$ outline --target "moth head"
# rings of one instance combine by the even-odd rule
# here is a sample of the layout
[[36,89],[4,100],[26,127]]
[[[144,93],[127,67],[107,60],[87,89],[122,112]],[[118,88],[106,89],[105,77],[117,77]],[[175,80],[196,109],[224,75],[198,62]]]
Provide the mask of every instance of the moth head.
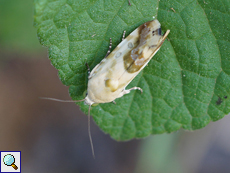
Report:
[[87,94],[84,100],[84,103],[90,106],[94,104],[94,102],[90,99],[88,95]]

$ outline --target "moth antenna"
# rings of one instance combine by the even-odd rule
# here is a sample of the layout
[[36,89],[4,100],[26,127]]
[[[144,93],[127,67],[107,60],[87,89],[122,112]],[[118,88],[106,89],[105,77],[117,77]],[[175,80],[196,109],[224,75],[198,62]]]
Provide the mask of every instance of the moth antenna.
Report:
[[78,102],[85,101],[85,99],[79,100],[63,100],[54,98],[40,97],[38,98],[43,99],[50,100],[60,102]]
[[90,111],[91,105],[89,105],[88,114],[88,133],[91,146],[92,153],[94,160],[95,158],[95,156],[93,144],[91,133],[90,124]]

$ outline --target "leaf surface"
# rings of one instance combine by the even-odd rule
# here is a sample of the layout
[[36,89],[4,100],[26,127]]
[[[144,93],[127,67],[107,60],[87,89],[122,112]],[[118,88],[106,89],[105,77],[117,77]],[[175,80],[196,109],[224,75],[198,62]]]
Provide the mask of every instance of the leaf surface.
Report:
[[[104,57],[109,47],[109,38],[113,39],[113,50],[121,40],[123,31],[126,30],[126,36],[144,22],[152,20],[154,15],[161,23],[163,32],[170,28],[170,33],[160,50],[152,59],[148,65],[127,87],[139,86],[144,90],[143,95],[136,90],[116,100],[116,105],[112,103],[101,104],[91,109],[91,114],[95,122],[105,133],[109,133],[111,137],[117,140],[128,140],[134,138],[142,138],[154,134],[168,133],[182,129],[193,130],[203,128],[211,121],[216,121],[222,118],[230,112],[230,43],[230,1],[226,0],[219,1],[215,0],[160,0],[132,0],[130,7],[127,0],[35,0],[35,9],[34,24],[37,29],[39,39],[42,45],[48,47],[50,61],[59,72],[59,76],[64,85],[70,86],[69,92],[73,100],[79,100],[84,98],[83,94],[87,88],[87,72],[86,61],[93,69]],[[83,111],[87,114],[88,106],[83,103],[78,103]]]

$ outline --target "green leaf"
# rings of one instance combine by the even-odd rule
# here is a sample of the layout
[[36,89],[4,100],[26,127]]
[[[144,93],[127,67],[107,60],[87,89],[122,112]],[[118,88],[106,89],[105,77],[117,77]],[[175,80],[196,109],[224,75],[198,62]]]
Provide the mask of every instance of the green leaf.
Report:
[[[153,15],[160,21],[164,32],[169,28],[171,32],[158,53],[154,56],[146,68],[129,84],[127,88],[138,86],[144,90],[143,95],[136,90],[116,100],[116,105],[112,103],[101,104],[91,109],[91,113],[96,123],[105,133],[109,133],[115,140],[128,140],[134,138],[142,138],[152,134],[168,133],[182,129],[193,130],[203,128],[211,121],[216,121],[222,118],[230,112],[230,43],[230,0],[221,1],[215,0],[163,0],[159,1],[155,0],[132,0],[130,7],[127,0],[113,0],[109,1],[97,0],[35,0],[35,24],[41,44],[48,47],[50,59],[54,67],[58,69],[60,78],[64,85],[70,86],[69,90],[71,97],[76,101],[84,98],[83,94],[87,87],[87,70],[85,63],[89,64],[91,69],[102,60],[108,50],[109,38],[113,39],[113,49],[121,40],[122,34],[125,29],[128,34],[144,22],[152,20]],[[88,106],[82,103],[78,103],[82,110],[87,113]]]

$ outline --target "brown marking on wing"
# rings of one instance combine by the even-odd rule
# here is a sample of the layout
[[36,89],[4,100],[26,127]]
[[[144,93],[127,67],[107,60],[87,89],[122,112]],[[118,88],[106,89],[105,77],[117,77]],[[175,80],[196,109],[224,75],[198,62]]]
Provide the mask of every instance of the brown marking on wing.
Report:
[[[155,35],[156,33],[156,35],[160,34],[161,31],[158,27],[155,31],[151,31],[151,29],[152,21],[145,23],[139,27],[138,26],[138,31],[139,35],[138,40],[133,44],[135,45],[133,49],[126,54],[123,58],[124,62],[124,67],[128,73],[134,73],[140,70],[145,63],[150,59],[148,58],[153,58],[151,57],[145,57],[143,51],[147,44],[148,45],[149,45],[151,40],[152,34]],[[152,45],[147,48],[150,49],[158,46],[158,44],[154,45]]]
[[118,84],[119,84],[118,80],[111,79],[107,79],[106,81],[105,79],[105,86],[110,88],[111,92],[115,92],[118,88]]

